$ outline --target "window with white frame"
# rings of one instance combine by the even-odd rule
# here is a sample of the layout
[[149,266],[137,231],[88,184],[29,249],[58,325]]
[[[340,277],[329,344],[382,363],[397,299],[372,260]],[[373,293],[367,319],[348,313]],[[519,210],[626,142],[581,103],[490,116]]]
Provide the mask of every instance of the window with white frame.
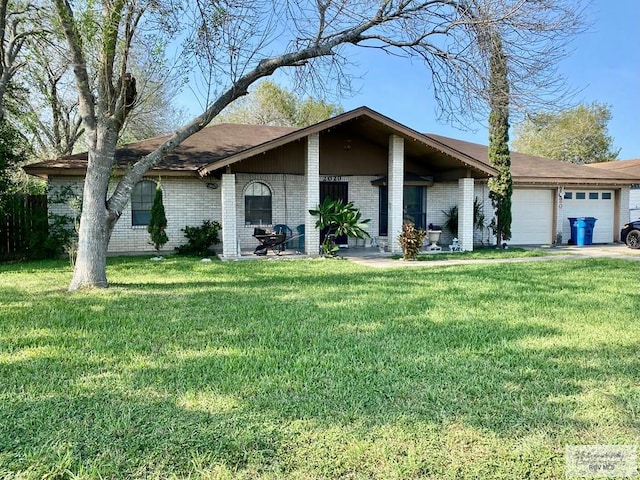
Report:
[[247,186],[244,196],[245,198],[245,225],[270,225],[272,222],[272,194],[270,189],[266,184],[259,182],[254,182]]
[[151,210],[154,199],[156,187],[156,183],[149,180],[142,180],[135,185],[132,192],[131,199],[132,226],[144,226],[148,225],[151,217]]

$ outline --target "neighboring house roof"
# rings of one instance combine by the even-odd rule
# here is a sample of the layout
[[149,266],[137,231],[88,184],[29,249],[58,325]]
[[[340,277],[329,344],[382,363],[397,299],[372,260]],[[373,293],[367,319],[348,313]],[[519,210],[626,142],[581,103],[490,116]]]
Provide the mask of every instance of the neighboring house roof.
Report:
[[[302,139],[309,135],[339,128],[347,128],[371,142],[386,146],[390,134],[401,136],[405,141],[405,154],[416,158],[428,157],[430,166],[444,170],[463,167],[471,170],[474,176],[481,178],[496,175],[497,171],[488,161],[488,148],[482,145],[433,134],[422,134],[366,107],[361,107],[313,125],[302,128],[225,124],[218,124],[209,126],[191,136],[153,168],[153,172],[174,175],[203,176],[240,161]],[[613,170],[601,169],[597,170],[584,166],[512,152],[511,157],[513,182],[527,184],[618,184],[629,185],[640,182],[640,173],[631,175]],[[45,178],[49,175],[85,175],[87,161],[87,152],[57,159],[24,166],[25,172]],[[125,145],[116,151],[116,161],[119,169],[125,170],[171,137],[167,135]]]
[[622,173],[636,177],[640,180],[640,159],[629,159],[627,160],[618,160],[607,162],[603,162],[588,164],[589,167],[597,168],[613,172],[617,172]]

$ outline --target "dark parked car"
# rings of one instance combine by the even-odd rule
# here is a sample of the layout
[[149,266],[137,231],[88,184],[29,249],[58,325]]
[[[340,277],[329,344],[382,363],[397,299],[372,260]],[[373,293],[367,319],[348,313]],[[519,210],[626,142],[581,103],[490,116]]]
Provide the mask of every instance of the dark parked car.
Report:
[[640,249],[640,219],[633,221],[628,223],[624,225],[621,231],[621,241],[626,243],[627,246],[633,249]]

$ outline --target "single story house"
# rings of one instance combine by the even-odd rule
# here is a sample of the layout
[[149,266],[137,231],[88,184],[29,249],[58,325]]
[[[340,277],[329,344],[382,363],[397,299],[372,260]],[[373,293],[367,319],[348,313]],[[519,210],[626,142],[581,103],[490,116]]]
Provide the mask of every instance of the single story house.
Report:
[[[445,224],[445,212],[453,206],[458,206],[458,239],[463,249],[470,250],[476,245],[492,241],[488,227],[480,231],[473,229],[473,211],[475,198],[481,204],[488,224],[493,214],[486,181],[498,172],[488,161],[486,146],[436,135],[420,133],[366,107],[361,107],[308,127],[300,128],[222,124],[209,126],[188,139],[157,166],[134,188],[129,208],[122,214],[114,230],[109,247],[110,252],[140,252],[152,250],[146,229],[156,183],[161,180],[168,223],[169,242],[164,247],[168,252],[186,241],[181,231],[186,225],[199,226],[205,220],[216,220],[222,224],[222,258],[236,259],[244,252],[252,252],[258,241],[252,236],[256,227],[268,229],[277,224],[289,225],[293,233],[304,232],[303,250],[310,255],[318,255],[321,234],[315,228],[316,219],[307,213],[326,197],[351,201],[370,219],[369,232],[376,243],[387,244],[390,251],[399,252],[397,238],[404,220],[410,218],[420,227]],[[512,153],[512,174],[514,182],[512,238],[510,244],[539,244],[566,243],[570,235],[569,217],[590,216],[598,218],[593,234],[595,244],[618,241],[620,226],[627,221],[630,185],[640,182],[638,178],[614,171],[564,163],[554,160]],[[27,173],[48,179],[50,196],[64,188],[80,195],[86,166],[86,152],[26,166]],[[116,152],[115,178],[168,137],[157,137],[126,145]],[[67,203],[49,202],[52,213],[70,214]],[[449,244],[453,237],[445,230],[440,244]]]
[[[615,172],[626,174],[640,179],[640,163],[640,159],[631,159],[629,160],[620,160],[590,164],[589,166]],[[631,186],[629,198],[629,210],[630,220],[632,220],[640,218],[640,180],[637,183]]]

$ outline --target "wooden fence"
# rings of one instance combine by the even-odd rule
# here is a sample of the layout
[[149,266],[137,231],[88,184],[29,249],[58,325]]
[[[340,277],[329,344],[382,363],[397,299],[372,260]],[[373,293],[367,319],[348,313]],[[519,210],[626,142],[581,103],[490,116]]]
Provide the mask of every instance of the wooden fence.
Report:
[[33,254],[30,250],[36,245],[41,244],[48,232],[47,195],[16,195],[5,199],[5,206],[0,213],[0,260],[7,260],[27,257]]

